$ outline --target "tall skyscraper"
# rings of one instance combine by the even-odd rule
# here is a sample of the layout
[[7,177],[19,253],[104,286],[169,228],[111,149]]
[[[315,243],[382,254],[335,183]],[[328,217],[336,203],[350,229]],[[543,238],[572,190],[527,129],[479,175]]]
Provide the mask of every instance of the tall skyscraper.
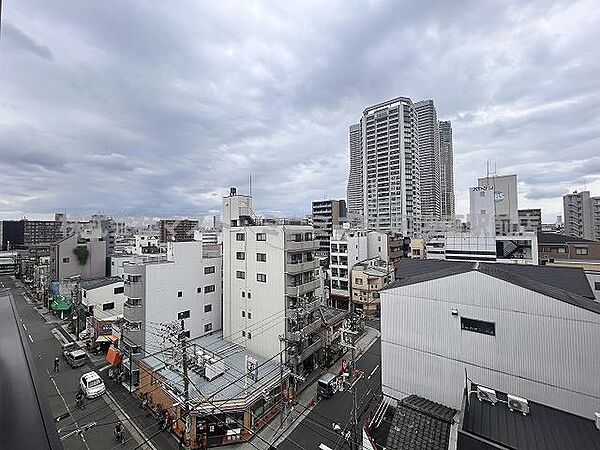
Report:
[[362,216],[363,212],[363,155],[361,139],[361,124],[350,125],[349,132],[350,160],[350,168],[347,191],[347,202],[348,212],[353,215],[358,215]]
[[455,199],[454,184],[453,161],[453,139],[451,121],[439,121],[440,160],[440,176],[441,184],[440,188],[441,198],[441,215],[442,219],[452,219],[455,214]]
[[414,104],[417,116],[417,121],[419,141],[421,204],[421,213],[424,221],[439,221],[441,217],[441,168],[440,145],[440,136],[438,127],[437,114],[433,100],[424,100]]
[[[419,155],[419,139],[417,127],[417,115],[412,101],[405,97],[400,97],[368,107],[364,110],[360,123],[360,136],[363,180],[362,186],[364,225],[367,229],[386,231],[390,230],[399,232],[406,236],[415,236],[419,234],[421,223]],[[352,170],[357,170],[358,157],[351,161]],[[351,128],[351,133],[356,132],[356,128]]]
[[499,176],[488,176],[478,179],[478,187],[494,187],[496,227],[496,235],[503,235],[517,231],[519,226],[518,208],[517,175],[513,174]]

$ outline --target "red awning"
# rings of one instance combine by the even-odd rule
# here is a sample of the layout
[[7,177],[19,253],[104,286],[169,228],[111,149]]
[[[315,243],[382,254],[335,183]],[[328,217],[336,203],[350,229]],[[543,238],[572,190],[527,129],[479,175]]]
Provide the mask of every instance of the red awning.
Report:
[[122,353],[116,348],[112,346],[108,348],[108,351],[106,357],[106,359],[110,364],[114,366],[120,364],[122,360]]

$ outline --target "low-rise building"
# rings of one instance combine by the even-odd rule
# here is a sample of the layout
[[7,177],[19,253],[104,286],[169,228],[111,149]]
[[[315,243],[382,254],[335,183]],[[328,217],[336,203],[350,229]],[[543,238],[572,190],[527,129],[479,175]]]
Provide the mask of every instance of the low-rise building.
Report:
[[542,218],[541,209],[537,208],[538,209],[519,209],[518,212],[519,224],[522,231],[531,232],[538,232],[542,231]]
[[383,394],[397,400],[415,394],[455,409],[461,409],[466,380],[592,420],[595,412],[600,411],[600,382],[597,376],[600,370],[600,353],[595,350],[595,343],[600,340],[600,304],[595,301],[583,270],[576,269],[500,264],[403,260],[393,283],[381,292],[382,386]]
[[117,322],[123,318],[124,305],[126,300],[124,293],[124,282],[122,278],[116,277],[107,277],[98,279],[83,281],[80,285],[81,300],[80,317],[80,321],[85,320],[86,329],[92,331],[92,337],[111,334],[111,330],[112,324]]
[[194,230],[198,229],[199,221],[190,219],[161,219],[159,223],[160,231],[160,242],[166,242],[177,241],[179,242],[192,241],[194,237]]
[[75,235],[72,235],[58,241],[51,246],[50,255],[50,263],[52,280],[58,281],[65,278],[78,277],[83,280],[97,278],[103,278],[106,274],[106,242],[97,239],[91,240],[82,239]]
[[351,274],[352,286],[352,302],[355,310],[361,310],[365,315],[374,316],[379,316],[379,291],[394,280],[395,269],[393,265],[379,258],[372,258],[358,263],[353,266]]

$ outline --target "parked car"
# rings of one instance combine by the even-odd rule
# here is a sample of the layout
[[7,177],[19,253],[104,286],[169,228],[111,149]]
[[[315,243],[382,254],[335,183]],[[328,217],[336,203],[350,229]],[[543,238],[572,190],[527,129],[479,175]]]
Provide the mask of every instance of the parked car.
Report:
[[70,342],[62,345],[62,353],[65,358],[66,358],[68,353],[72,352],[72,351],[80,349],[79,345],[75,342]]
[[337,382],[337,375],[330,373],[325,373],[318,381],[317,392],[319,397],[324,398],[329,398],[333,396],[336,392]]
[[98,397],[105,393],[106,389],[103,381],[97,373],[93,371],[91,371],[82,375],[79,382],[79,387],[85,396],[90,399]]
[[70,366],[73,368],[79,367],[85,365],[87,361],[87,355],[85,351],[79,349],[75,350],[65,353],[65,357]]

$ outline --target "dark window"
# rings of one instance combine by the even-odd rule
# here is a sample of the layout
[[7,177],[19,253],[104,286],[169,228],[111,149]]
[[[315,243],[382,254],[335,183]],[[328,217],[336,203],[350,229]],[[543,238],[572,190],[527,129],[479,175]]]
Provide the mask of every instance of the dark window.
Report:
[[212,305],[208,304],[210,305],[205,305],[204,308],[204,312],[207,313],[212,311]]
[[266,274],[257,273],[257,281],[262,282],[266,282]]
[[252,339],[250,338],[252,337],[251,332],[248,332],[247,334],[247,338],[250,339]]
[[186,310],[178,313],[178,320],[186,319],[190,317],[190,310]]
[[215,292],[215,285],[208,285],[204,287],[204,292],[207,293]]
[[116,294],[119,294],[124,292],[124,287],[122,286],[120,287],[115,287],[113,291],[115,295]]
[[595,282],[595,290],[600,290],[600,282]]
[[461,317],[461,329],[474,332],[495,336],[495,323],[491,322],[483,321]]
[[245,299],[245,291],[242,291],[241,295],[243,299],[244,297]]
[[242,310],[241,312],[241,316],[244,317],[245,317],[245,311]]
[[183,295],[182,291],[178,291],[177,295],[178,297],[182,297],[182,293]]
[[201,289],[202,291],[201,287],[198,287],[197,289],[197,293],[201,293]]
[[243,252],[236,252],[236,259],[239,260],[245,260],[245,253]]
[[266,233],[257,233],[256,236],[256,240],[259,241],[265,241],[267,240],[266,235]]
[[204,274],[210,274],[215,273],[215,266],[209,266],[204,268]]
[[103,311],[110,310],[114,309],[114,302],[109,302],[111,303],[106,303],[102,305]]
[[62,262],[65,263],[69,263],[70,259],[68,257],[66,258],[62,258]]
[[204,331],[207,332],[212,330],[212,323],[209,323],[204,326]]
[[268,256],[264,253],[257,253],[256,258],[257,261],[262,262],[266,262],[266,256]]
[[190,335],[190,330],[185,330],[187,331],[180,332],[179,335],[181,337],[190,338],[191,334]]
[[251,294],[249,291],[247,295],[248,299],[251,299]]
[[245,272],[243,271],[236,271],[236,278],[241,279],[245,279]]
[[245,338],[245,333],[246,335],[245,331],[242,330],[241,334],[243,338],[244,336]]
[[252,317],[251,311],[250,313],[249,311],[247,315],[248,319],[251,319]]
[[245,234],[243,233],[236,233],[236,241],[244,241],[245,239]]

